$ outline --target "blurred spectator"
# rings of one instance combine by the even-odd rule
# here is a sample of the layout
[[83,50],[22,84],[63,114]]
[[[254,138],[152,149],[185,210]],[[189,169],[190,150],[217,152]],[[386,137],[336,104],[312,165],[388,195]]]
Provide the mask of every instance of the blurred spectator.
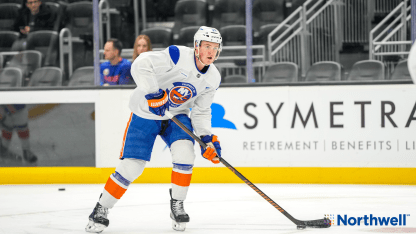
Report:
[[14,26],[14,30],[20,33],[22,39],[16,41],[14,45],[12,46],[12,50],[23,50],[25,45],[26,38],[28,33],[41,30],[53,30],[55,24],[56,16],[50,8],[49,6],[45,5],[44,6],[40,0],[24,0],[25,4],[22,7],[19,12],[19,16],[15,19]]
[[122,44],[119,40],[115,39],[109,39],[106,43],[104,47],[104,55],[105,59],[110,61],[102,63],[100,69],[101,78],[100,79],[100,84],[101,86],[129,84],[129,81],[132,80],[130,72],[131,66],[131,62],[121,57]]
[[133,61],[143,52],[152,51],[152,45],[150,39],[147,35],[139,35],[136,39],[134,43],[134,48],[132,60]]
[[37,161],[37,157],[30,149],[30,132],[28,126],[28,107],[24,104],[17,104],[13,105],[0,105],[0,126],[2,131],[2,135],[0,145],[0,157],[5,158],[13,160],[20,160],[20,157],[11,151],[9,150],[11,141],[12,140],[13,130],[17,131],[18,136],[20,139],[23,152],[23,159],[25,162],[34,163]]

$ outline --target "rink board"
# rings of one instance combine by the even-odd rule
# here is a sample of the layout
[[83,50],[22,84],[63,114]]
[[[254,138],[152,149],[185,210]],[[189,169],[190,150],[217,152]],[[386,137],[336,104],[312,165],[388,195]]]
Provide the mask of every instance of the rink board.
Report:
[[[246,167],[242,168],[235,168],[253,183],[287,183],[291,184],[295,183],[312,184],[389,184],[412,185],[416,184],[416,168],[327,168],[295,167],[273,168]],[[82,184],[105,183],[115,168],[64,167],[24,168],[0,168],[0,184]],[[197,167],[193,169],[192,183],[243,183],[243,181],[227,168],[205,168]],[[170,183],[172,168],[145,168],[143,174],[133,183]]]
[[[212,107],[212,132],[218,135],[221,142],[223,156],[232,165],[240,170],[248,179],[258,183],[323,183],[386,184],[416,184],[416,130],[416,90],[414,85],[369,85],[361,86],[266,87],[219,88]],[[94,104],[95,113],[84,112],[95,126],[95,167],[50,167],[39,162],[36,168],[30,168],[25,165],[18,167],[7,167],[0,165],[0,184],[39,183],[104,183],[117,165],[124,132],[130,113],[128,106],[131,89],[109,89],[79,90],[10,91],[0,93],[0,104],[26,104],[75,103]],[[171,159],[169,150],[162,140],[158,139],[153,147],[152,160],[147,165],[145,172],[137,181],[143,183],[170,183]],[[239,183],[239,179],[222,165],[214,165],[200,157],[199,146],[195,145],[196,158],[192,182],[197,183]],[[54,145],[55,138],[50,138],[50,145]]]

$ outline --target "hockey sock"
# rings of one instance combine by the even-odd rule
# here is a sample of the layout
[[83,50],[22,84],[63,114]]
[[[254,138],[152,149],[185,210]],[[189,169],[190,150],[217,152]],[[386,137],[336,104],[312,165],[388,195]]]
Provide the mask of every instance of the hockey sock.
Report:
[[185,164],[178,164],[174,163],[173,166],[171,178],[172,188],[172,198],[178,200],[185,200],[191,180],[192,174],[193,165]]
[[29,150],[30,148],[29,138],[30,134],[27,125],[26,126],[20,127],[18,127],[17,132],[22,144],[22,149],[25,150]]
[[3,129],[2,132],[2,139],[1,143],[5,148],[9,148],[11,141],[12,135],[12,131],[8,131],[10,130]]
[[146,161],[135,159],[128,158],[121,161],[117,167],[115,172],[111,175],[107,181],[103,192],[99,202],[101,205],[107,208],[112,208],[117,202],[124,194],[128,188],[129,185],[142,174],[146,163]]
[[[124,194],[131,182],[130,181],[126,179],[116,171],[109,177],[104,188],[105,192],[104,190],[103,196],[100,200],[100,204],[101,204],[106,207],[109,206],[108,208],[112,208],[114,205]],[[114,204],[110,205],[106,204],[102,204],[104,201],[107,194],[111,195]]]
[[193,164],[195,159],[194,146],[193,142],[189,140],[178,140],[174,142],[170,145],[172,156],[173,166],[171,178],[172,192],[172,198],[178,200],[185,200],[191,180],[193,168]]

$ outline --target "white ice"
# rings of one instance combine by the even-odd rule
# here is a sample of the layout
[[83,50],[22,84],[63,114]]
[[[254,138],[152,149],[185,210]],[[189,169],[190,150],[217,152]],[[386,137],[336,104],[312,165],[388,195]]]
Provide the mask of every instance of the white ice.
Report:
[[[327,229],[313,229],[297,230],[295,225],[248,186],[244,184],[191,184],[185,205],[185,209],[190,216],[191,220],[184,233],[206,234],[237,233],[241,234],[258,233],[309,233],[416,233],[416,186],[366,185],[306,185],[276,184],[256,184],[260,189],[295,218],[303,220],[320,219],[326,214],[343,215],[350,217],[360,217],[372,214],[379,217],[397,217],[401,214],[408,214],[406,226],[367,226],[362,222],[354,226],[333,226]],[[53,234],[86,233],[84,229],[88,221],[88,217],[96,203],[104,185],[100,184],[83,185],[0,185],[0,233],[9,234]],[[171,229],[171,221],[169,217],[169,184],[132,184],[122,198],[109,213],[110,225],[102,234],[179,233]],[[66,191],[57,191],[64,187]]]

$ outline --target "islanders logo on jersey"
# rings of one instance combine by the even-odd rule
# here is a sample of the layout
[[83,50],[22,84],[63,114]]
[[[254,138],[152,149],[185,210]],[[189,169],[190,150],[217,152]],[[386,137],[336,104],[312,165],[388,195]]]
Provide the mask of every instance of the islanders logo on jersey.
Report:
[[109,74],[109,69],[107,68],[103,70],[103,74],[106,76],[110,75]]
[[173,83],[174,87],[170,90],[169,95],[169,105],[172,107],[177,107],[183,104],[187,101],[193,97],[197,95],[196,89],[195,88],[192,84],[183,82],[177,82]]

